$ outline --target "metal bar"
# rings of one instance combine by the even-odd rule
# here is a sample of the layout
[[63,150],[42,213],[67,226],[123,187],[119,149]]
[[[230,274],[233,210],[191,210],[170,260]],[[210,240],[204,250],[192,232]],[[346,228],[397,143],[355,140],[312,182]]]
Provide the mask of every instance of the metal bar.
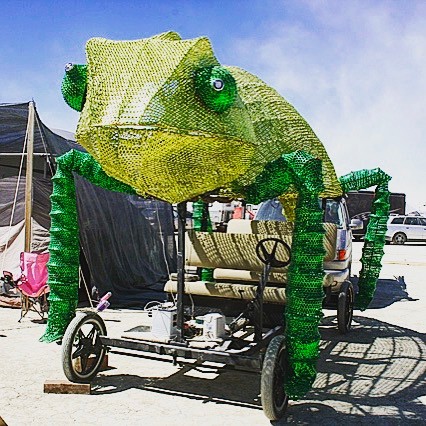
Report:
[[261,365],[261,358],[257,350],[255,355],[242,355],[243,350],[232,352],[206,350],[198,349],[175,345],[150,342],[143,342],[127,339],[119,338],[112,338],[105,336],[100,336],[103,345],[108,346],[153,353],[160,355],[166,355],[174,357],[178,356],[184,358],[190,358],[202,362],[206,361],[222,363],[228,365],[253,368],[254,369],[260,369]]
[[178,234],[177,267],[177,322],[176,326],[177,334],[176,341],[183,342],[184,340],[184,306],[183,301],[185,286],[184,276],[185,270],[185,242],[186,220],[187,206],[186,202],[182,202],[177,205],[178,221]]
[[205,361],[218,362],[230,365],[260,369],[262,362],[262,349],[267,347],[272,338],[283,333],[283,326],[278,326],[267,331],[259,343],[252,342],[243,348],[237,350],[233,349],[227,350],[201,349],[186,347],[178,344],[143,341],[127,338],[113,338],[106,336],[99,336],[103,345],[144,352],[155,353],[159,355],[168,355],[174,357],[179,356],[185,358],[195,359],[199,361]]
[[[0,157],[3,156],[17,156],[15,157],[27,156],[27,153],[0,153]],[[33,153],[33,157],[50,157],[50,154],[46,153]]]
[[264,265],[264,267],[259,282],[256,293],[256,296],[254,300],[254,323],[255,321],[254,341],[260,342],[262,338],[263,322],[263,299],[264,291],[271,267],[269,263]]
[[27,151],[26,174],[25,204],[25,236],[24,249],[27,253],[31,251],[32,230],[31,224],[32,212],[33,190],[32,186],[33,170],[34,137],[34,102],[30,100],[28,111],[27,138]]

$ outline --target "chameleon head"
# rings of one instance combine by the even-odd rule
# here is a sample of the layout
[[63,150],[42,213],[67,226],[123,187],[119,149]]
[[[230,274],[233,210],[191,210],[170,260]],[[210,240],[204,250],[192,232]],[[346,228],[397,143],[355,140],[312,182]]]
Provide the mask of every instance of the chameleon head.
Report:
[[90,39],[87,44],[87,66],[67,64],[62,89],[65,99],[69,105],[81,111],[76,138],[100,164],[107,174],[130,185],[142,195],[149,195],[171,202],[179,202],[226,185],[240,176],[247,170],[254,152],[254,131],[247,111],[238,94],[236,83],[229,70],[219,64],[213,53],[209,40],[205,38],[183,40],[175,33],[166,33],[146,39],[131,41],[115,41],[99,38]]

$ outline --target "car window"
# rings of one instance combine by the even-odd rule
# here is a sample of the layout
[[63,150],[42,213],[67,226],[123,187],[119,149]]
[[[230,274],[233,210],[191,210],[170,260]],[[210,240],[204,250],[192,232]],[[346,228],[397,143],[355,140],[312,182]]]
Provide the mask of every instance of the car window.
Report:
[[339,228],[343,228],[344,220],[344,214],[340,203],[334,200],[329,200],[329,198],[326,202],[324,217],[324,222],[327,223],[331,223],[336,224]]
[[404,217],[396,217],[398,218],[394,218],[391,222],[393,224],[403,224],[404,220]]
[[405,221],[405,225],[419,225],[418,218],[414,217],[407,217]]
[[422,226],[426,226],[426,219],[424,218],[419,218],[420,223]]
[[264,220],[281,221],[285,221],[287,220],[283,214],[283,208],[281,204],[278,199],[272,199],[261,203],[261,204],[256,215],[256,220]]
[[[257,220],[264,220],[287,221],[283,213],[283,208],[278,199],[273,199],[261,203],[255,218]],[[337,201],[332,199],[327,199],[325,205],[324,218],[324,222],[336,224],[339,228],[343,229],[345,222],[345,210],[343,205]],[[319,200],[320,205],[322,205],[322,200]]]

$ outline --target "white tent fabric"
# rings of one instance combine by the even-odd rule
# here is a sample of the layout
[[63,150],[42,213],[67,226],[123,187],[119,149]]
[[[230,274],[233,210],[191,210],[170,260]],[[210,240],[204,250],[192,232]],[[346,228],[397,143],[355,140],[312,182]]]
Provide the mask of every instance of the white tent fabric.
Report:
[[[0,227],[0,259],[1,271],[6,270],[12,273],[15,279],[19,278],[21,272],[19,262],[21,252],[24,251],[25,235],[25,222],[23,220],[12,226]],[[49,230],[40,225],[33,218],[32,223],[32,238],[31,251],[38,252],[48,252],[49,236]]]

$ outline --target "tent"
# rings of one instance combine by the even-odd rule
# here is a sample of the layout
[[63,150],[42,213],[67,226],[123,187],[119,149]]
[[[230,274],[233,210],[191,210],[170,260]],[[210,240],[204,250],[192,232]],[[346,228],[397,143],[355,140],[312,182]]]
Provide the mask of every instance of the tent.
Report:
[[[170,272],[176,272],[176,258],[172,206],[166,202],[106,191],[93,185],[81,177],[75,176],[80,232],[81,264],[85,279],[102,294],[111,291],[113,295],[111,299],[112,305],[118,307],[142,306],[149,300],[164,300],[165,296],[162,290]],[[33,102],[17,104],[0,104],[0,268],[13,272],[15,276],[19,274],[19,253],[26,248],[32,251],[43,252],[48,250],[50,221],[50,195],[52,191],[51,179],[55,168],[55,158],[71,149],[84,150],[78,144],[53,132],[42,123]]]

